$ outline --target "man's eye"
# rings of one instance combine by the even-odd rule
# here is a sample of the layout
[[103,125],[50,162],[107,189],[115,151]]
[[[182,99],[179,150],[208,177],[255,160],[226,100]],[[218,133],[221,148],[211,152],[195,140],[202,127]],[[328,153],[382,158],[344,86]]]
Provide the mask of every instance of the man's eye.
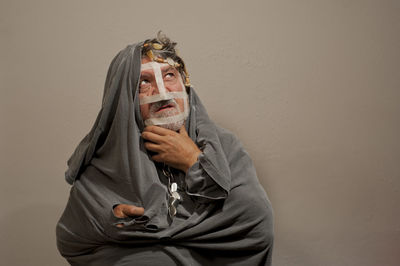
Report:
[[168,72],[170,73],[166,73],[165,78],[168,79],[173,79],[175,76],[176,75],[172,72]]
[[145,86],[149,84],[150,83],[146,80],[142,80],[141,82],[140,80],[140,86]]
[[140,89],[139,93],[147,92],[150,87],[150,82],[147,80],[142,80],[141,82],[140,80],[139,89]]

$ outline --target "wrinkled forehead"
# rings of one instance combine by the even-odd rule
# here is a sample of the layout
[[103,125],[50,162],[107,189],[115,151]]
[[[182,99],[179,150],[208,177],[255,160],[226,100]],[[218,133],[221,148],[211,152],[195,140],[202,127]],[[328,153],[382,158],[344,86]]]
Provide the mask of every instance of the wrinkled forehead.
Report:
[[166,63],[160,63],[152,61],[144,63],[141,64],[141,75],[148,73],[155,73],[156,71],[160,71],[164,72],[171,69],[176,69],[170,65]]

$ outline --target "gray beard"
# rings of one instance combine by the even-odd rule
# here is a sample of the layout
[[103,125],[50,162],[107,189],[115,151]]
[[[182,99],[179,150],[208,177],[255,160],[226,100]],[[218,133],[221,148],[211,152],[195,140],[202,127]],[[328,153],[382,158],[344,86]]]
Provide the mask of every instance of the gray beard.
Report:
[[[174,98],[169,100],[164,100],[157,102],[156,102],[150,107],[149,114],[149,118],[160,118],[173,116],[184,112],[184,110],[180,110],[179,106],[176,102]],[[170,123],[157,125],[163,128],[170,129],[168,130],[178,131],[184,124],[187,118],[187,115],[178,121]],[[173,109],[166,110],[159,113],[155,112],[161,107],[166,104],[170,104],[173,105]]]

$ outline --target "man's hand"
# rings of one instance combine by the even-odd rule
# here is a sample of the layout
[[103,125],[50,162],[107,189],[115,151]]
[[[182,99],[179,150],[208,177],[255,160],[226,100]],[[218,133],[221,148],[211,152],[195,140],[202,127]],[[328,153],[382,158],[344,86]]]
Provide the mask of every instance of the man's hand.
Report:
[[175,168],[183,171],[186,173],[191,166],[196,162],[201,151],[188,135],[184,126],[180,127],[179,133],[163,128],[156,126],[147,126],[142,133],[142,137],[148,142],[145,142],[145,148],[158,154],[151,157],[155,162],[163,162]]
[[[131,217],[142,216],[144,213],[144,208],[126,204],[119,204],[113,208],[114,215],[119,218],[124,218]],[[123,224],[117,224],[117,227],[123,227]]]

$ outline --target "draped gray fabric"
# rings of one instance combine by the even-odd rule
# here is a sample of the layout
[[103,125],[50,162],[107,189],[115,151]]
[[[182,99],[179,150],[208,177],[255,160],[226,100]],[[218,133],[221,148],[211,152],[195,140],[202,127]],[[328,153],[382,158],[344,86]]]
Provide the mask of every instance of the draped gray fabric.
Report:
[[[107,76],[101,110],[89,134],[82,140],[69,160],[65,178],[72,186],[68,203],[56,229],[58,249],[71,265],[118,266],[131,265],[271,265],[273,234],[273,221],[271,205],[257,178],[251,159],[233,134],[215,125],[209,118],[193,88],[188,89],[190,108],[190,115],[185,125],[190,137],[204,151],[186,175],[177,169],[173,171],[179,180],[179,192],[184,199],[177,209],[177,215],[172,220],[168,215],[168,199],[167,180],[160,170],[160,165],[153,162],[145,148],[141,133],[143,126],[137,94],[141,60],[141,43],[125,47],[112,61]],[[121,203],[142,206],[145,210],[144,215],[136,218],[118,218],[113,215],[112,206]],[[116,226],[117,222],[125,225],[121,228]]]

